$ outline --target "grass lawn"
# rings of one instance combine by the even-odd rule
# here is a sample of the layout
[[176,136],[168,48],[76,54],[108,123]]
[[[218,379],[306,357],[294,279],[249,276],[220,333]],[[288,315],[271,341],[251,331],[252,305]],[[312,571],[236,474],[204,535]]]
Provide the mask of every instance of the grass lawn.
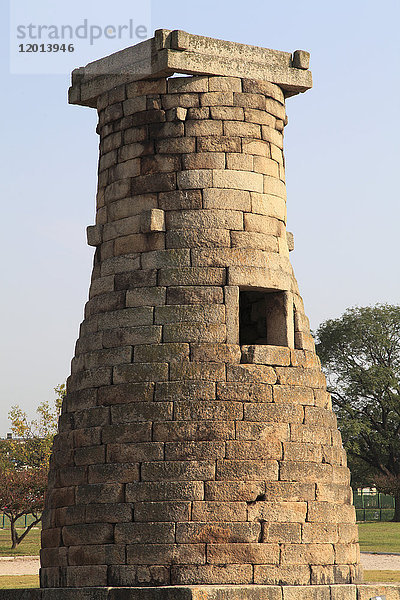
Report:
[[0,589],[5,589],[28,588],[35,588],[39,587],[39,580],[38,576],[34,575],[25,575],[21,576],[0,576]]
[[16,549],[11,550],[11,537],[9,529],[0,529],[0,556],[35,556],[39,555],[40,545],[40,528],[33,528],[28,534],[22,542],[18,545]]
[[360,551],[395,553],[400,553],[400,523],[384,522],[372,522],[370,523],[359,523]]
[[383,571],[375,570],[364,570],[364,583],[400,583],[400,571],[382,570]]

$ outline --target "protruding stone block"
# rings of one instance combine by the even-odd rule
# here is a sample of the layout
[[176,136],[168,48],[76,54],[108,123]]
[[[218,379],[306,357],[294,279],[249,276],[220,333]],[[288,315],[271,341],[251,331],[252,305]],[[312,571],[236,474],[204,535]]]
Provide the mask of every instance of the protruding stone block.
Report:
[[165,231],[165,220],[164,211],[159,209],[152,209],[149,211],[145,211],[142,215],[140,227],[142,233],[146,233],[157,232]]
[[94,225],[92,226],[88,226],[87,229],[87,241],[88,245],[96,247],[100,245],[102,242],[102,225]]
[[306,51],[302,50],[296,50],[293,54],[293,67],[304,70],[307,70],[309,67],[310,57],[310,53]]
[[294,236],[292,232],[288,232],[287,230],[286,234],[286,238],[289,251],[289,252],[294,250]]
[[188,33],[182,30],[175,30],[171,32],[171,41],[170,39],[171,48],[175,50],[188,50],[190,43],[190,38]]

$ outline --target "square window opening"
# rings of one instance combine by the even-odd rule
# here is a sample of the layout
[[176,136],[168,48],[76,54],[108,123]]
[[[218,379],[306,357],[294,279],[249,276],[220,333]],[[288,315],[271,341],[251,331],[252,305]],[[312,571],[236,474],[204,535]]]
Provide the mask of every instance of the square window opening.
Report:
[[239,293],[239,341],[240,345],[268,345],[289,346],[288,339],[288,330],[285,291],[279,291],[241,290]]

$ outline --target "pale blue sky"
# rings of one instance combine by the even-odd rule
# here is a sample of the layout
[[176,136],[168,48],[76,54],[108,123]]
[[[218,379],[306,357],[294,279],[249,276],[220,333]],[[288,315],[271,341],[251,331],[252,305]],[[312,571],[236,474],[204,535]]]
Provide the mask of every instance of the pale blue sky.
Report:
[[[315,87],[307,93],[287,100],[289,123],[285,133],[288,198],[288,229],[295,233],[295,251],[290,255],[313,328],[327,318],[339,316],[347,306],[400,301],[400,281],[398,265],[399,192],[398,188],[399,150],[400,39],[398,34],[400,3],[396,0],[339,0],[329,3],[316,0],[273,2],[268,0],[247,2],[204,0],[200,2],[152,0],[152,30],[162,27],[287,51],[309,49]],[[40,401],[53,398],[52,388],[67,378],[88,289],[93,250],[85,245],[85,226],[93,223],[98,144],[95,110],[67,105],[68,76],[58,75],[10,75],[8,43],[8,7],[1,3],[0,44],[2,139],[1,149],[2,253],[0,419],[0,436],[8,430],[6,413],[13,404],[19,404],[31,413]],[[131,2],[116,0],[111,4],[122,9],[135,5]]]

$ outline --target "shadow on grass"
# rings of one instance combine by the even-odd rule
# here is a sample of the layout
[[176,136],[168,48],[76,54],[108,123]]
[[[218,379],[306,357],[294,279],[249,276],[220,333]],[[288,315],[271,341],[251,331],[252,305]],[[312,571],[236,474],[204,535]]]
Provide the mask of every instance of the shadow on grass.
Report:
[[39,577],[36,575],[21,575],[19,576],[0,576],[0,589],[11,589],[34,588],[39,588]]
[[364,583],[400,583],[400,571],[384,570],[364,570]]
[[9,529],[0,529],[0,556],[38,556],[40,549],[40,540],[41,528],[33,528],[23,541],[13,551],[11,548],[11,538]]
[[358,526],[359,530],[360,550],[366,552],[400,553],[400,523],[384,522],[375,522],[373,523],[359,523]]

